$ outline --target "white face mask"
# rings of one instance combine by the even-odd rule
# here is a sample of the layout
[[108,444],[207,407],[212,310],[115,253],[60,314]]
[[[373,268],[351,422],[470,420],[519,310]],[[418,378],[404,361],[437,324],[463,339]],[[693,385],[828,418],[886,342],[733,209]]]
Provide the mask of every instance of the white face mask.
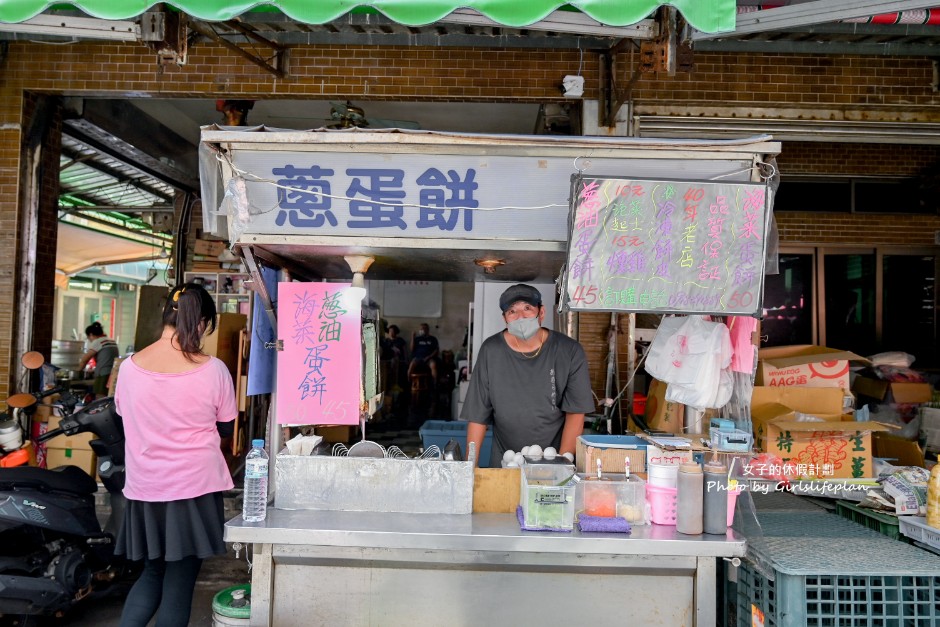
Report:
[[508,323],[508,332],[514,336],[523,340],[527,340],[532,337],[538,332],[540,325],[538,317],[532,317],[530,318],[519,318]]

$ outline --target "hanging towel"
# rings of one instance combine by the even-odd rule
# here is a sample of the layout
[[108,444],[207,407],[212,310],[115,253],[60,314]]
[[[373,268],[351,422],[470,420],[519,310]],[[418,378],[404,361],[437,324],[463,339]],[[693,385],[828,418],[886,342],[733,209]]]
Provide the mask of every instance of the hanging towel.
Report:
[[754,357],[755,347],[752,340],[752,336],[757,326],[757,319],[746,316],[728,316],[728,324],[733,352],[731,371],[749,374],[753,374],[755,365]]

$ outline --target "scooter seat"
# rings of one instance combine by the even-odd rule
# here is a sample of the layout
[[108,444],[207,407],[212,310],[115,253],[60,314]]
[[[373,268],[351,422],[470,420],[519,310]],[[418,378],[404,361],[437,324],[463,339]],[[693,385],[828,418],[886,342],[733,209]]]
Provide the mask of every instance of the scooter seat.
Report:
[[97,482],[81,469],[75,466],[62,466],[51,470],[34,467],[23,466],[0,470],[0,486],[5,485],[27,486],[52,491],[60,491],[83,495],[94,494],[98,489]]

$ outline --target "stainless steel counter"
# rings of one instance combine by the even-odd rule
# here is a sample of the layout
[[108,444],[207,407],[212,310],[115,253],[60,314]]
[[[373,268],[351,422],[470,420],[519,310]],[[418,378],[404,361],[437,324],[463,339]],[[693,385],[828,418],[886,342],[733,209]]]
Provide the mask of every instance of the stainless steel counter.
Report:
[[631,535],[521,531],[514,515],[502,514],[439,515],[270,509],[264,523],[244,523],[239,516],[226,524],[225,540],[253,545],[251,625],[439,625],[518,624],[567,625],[589,621],[609,624],[618,616],[629,617],[629,625],[716,625],[716,558],[744,556],[746,542],[731,531],[725,536],[684,536],[672,526],[635,526]]

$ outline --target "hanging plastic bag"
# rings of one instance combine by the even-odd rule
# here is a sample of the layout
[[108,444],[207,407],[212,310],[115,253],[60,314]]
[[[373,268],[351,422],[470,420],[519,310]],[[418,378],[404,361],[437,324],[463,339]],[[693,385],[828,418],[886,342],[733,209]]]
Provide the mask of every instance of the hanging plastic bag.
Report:
[[669,401],[681,403],[699,409],[721,407],[730,399],[733,388],[733,378],[729,369],[732,355],[732,348],[727,327],[722,323],[707,322],[698,316],[690,316],[687,322],[676,332],[676,343],[682,348],[681,357],[672,363],[673,370],[666,372],[668,386],[665,398]]
[[647,352],[645,368],[650,375],[659,380],[666,382],[666,377],[672,368],[670,355],[677,349],[676,333],[686,321],[687,317],[674,317],[663,317],[659,327]]

